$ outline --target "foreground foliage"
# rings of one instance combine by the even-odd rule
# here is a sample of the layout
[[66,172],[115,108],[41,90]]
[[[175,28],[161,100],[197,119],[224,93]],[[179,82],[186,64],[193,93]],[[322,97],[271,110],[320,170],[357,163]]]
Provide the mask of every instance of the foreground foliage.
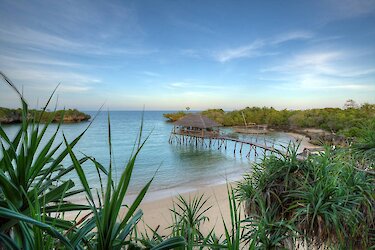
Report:
[[[269,157],[255,167],[253,173],[245,177],[244,181],[238,186],[238,197],[246,203],[247,220],[249,228],[255,228],[247,234],[248,241],[255,241],[257,246],[268,249],[272,247],[284,247],[289,248],[296,245],[296,242],[307,242],[308,246],[313,245],[320,246],[322,245],[347,249],[365,249],[375,244],[374,237],[375,194],[374,190],[375,182],[374,175],[359,170],[355,167],[356,161],[348,154],[347,150],[340,150],[332,151],[328,148],[318,156],[311,156],[305,161],[298,160],[294,149],[289,156],[283,158]],[[371,158],[374,163],[375,158]]]
[[[124,206],[124,201],[132,174],[137,156],[145,142],[141,140],[141,132],[133,155],[126,165],[118,184],[112,177],[112,163],[106,168],[92,158],[87,156],[78,159],[72,149],[85,133],[89,126],[75,139],[71,143],[64,137],[64,142],[56,141],[61,122],[57,127],[51,137],[45,136],[53,117],[46,124],[41,125],[41,116],[35,117],[29,117],[28,106],[26,102],[10,80],[2,74],[3,79],[18,93],[22,104],[22,124],[14,138],[11,140],[0,125],[0,140],[1,146],[0,157],[0,248],[13,249],[121,249],[125,246],[131,246],[134,239],[133,232],[142,215],[142,211],[138,207],[153,180],[150,180],[140,192],[133,203]],[[94,195],[83,170],[83,164],[89,161],[91,167],[97,170],[98,176],[101,183],[101,189]],[[156,245],[152,249],[170,249],[186,244],[182,237],[172,237]],[[87,204],[77,204],[70,202],[68,198],[75,195],[86,195]],[[77,172],[82,188],[77,189],[74,182],[68,178],[67,174],[73,171]],[[69,155],[73,164],[66,167],[62,165],[64,158]],[[110,124],[108,120],[109,140],[109,153],[111,158],[111,141]],[[78,214],[76,218],[65,218],[66,213]],[[52,95],[42,111],[46,110]],[[107,179],[105,187],[102,182],[103,178]],[[77,221],[78,216],[82,217]]]

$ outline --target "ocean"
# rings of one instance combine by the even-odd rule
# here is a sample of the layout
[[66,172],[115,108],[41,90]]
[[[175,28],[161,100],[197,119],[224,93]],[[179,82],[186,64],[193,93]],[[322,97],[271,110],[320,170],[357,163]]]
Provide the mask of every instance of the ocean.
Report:
[[[244,173],[251,172],[251,168],[255,161],[261,159],[261,154],[256,159],[253,153],[249,158],[245,157],[249,149],[244,146],[242,155],[233,153],[234,143],[228,142],[228,148],[218,150],[217,145],[211,148],[203,147],[196,147],[192,145],[169,144],[168,141],[173,124],[166,121],[162,114],[167,111],[111,111],[109,112],[100,112],[78,144],[74,147],[74,151],[79,158],[85,155],[93,157],[105,167],[109,167],[108,120],[108,113],[110,118],[113,153],[113,166],[115,179],[119,178],[131,155],[139,133],[143,116],[143,128],[142,133],[143,139],[149,136],[137,159],[129,189],[132,194],[137,193],[154,175],[155,177],[149,191],[160,191],[172,190],[176,192],[194,190],[198,187],[214,185],[232,181],[240,180]],[[265,135],[252,136],[248,135],[239,135],[242,139],[259,141],[266,140],[280,143],[286,146],[290,140],[294,141],[294,138],[285,133],[275,132]],[[90,122],[63,124],[57,141],[62,141],[62,132],[71,141],[83,131],[88,126]],[[85,163],[84,169],[91,187],[99,188],[99,183],[97,173],[93,164]],[[8,135],[14,136],[19,128],[19,125],[2,125]],[[53,123],[47,132],[47,138],[53,133],[57,125]],[[64,178],[72,178],[79,186],[79,180],[74,172]],[[71,162],[69,156],[62,163],[70,166]],[[224,128],[225,133],[232,133],[231,128]],[[97,112],[85,112],[94,117]]]

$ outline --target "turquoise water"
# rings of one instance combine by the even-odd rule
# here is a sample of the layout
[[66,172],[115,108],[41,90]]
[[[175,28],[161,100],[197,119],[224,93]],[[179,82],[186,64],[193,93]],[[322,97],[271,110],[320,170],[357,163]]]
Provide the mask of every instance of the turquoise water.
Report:
[[[233,154],[234,143],[228,143],[228,148],[219,150],[215,147],[207,148],[173,144],[169,144],[168,141],[173,125],[167,122],[162,114],[166,112],[152,111],[144,113],[144,126],[143,133],[144,137],[150,135],[137,160],[132,179],[130,189],[132,193],[139,191],[152,176],[156,174],[150,190],[193,189],[198,186],[213,185],[227,181],[239,180],[244,172],[251,171],[251,165],[255,159],[253,154],[249,159],[245,157],[248,151],[245,147],[242,156]],[[115,111],[110,113],[113,153],[113,163],[116,177],[118,178],[131,154],[133,146],[139,132],[142,118],[142,112],[134,111]],[[79,156],[83,156],[82,153],[93,157],[107,167],[109,162],[107,112],[101,112],[94,121],[84,136],[73,150]],[[60,130],[67,136],[69,141],[73,139],[78,135],[88,126],[88,122],[73,124],[64,124]],[[257,140],[261,142],[264,138],[286,144],[294,138],[282,133],[272,133],[266,136],[258,136]],[[97,173],[93,166],[85,163],[85,169],[90,185],[94,187],[99,187]],[[6,132],[12,136],[16,133],[19,125],[8,125],[4,127]],[[239,136],[247,140],[255,140],[254,136]],[[47,134],[51,135],[56,125],[52,125]],[[64,164],[70,164],[70,158],[64,159]],[[74,173],[68,177],[77,180]],[[96,112],[86,112],[93,116]],[[58,140],[62,139],[61,134]],[[231,132],[229,128],[226,132]]]

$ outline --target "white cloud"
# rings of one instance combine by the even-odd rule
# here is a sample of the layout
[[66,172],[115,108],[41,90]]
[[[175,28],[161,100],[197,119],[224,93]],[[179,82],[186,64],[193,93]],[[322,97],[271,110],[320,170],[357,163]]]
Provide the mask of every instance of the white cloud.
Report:
[[206,90],[210,89],[214,89],[219,90],[219,89],[223,89],[225,88],[221,85],[222,86],[211,84],[205,84],[194,82],[188,82],[180,81],[178,82],[173,82],[166,85],[167,88],[172,89],[179,89],[190,90],[199,89],[203,90],[206,89]]
[[50,66],[52,65],[56,66],[71,67],[75,67],[73,68],[85,66],[83,64],[66,61],[61,60],[57,60],[49,58],[38,56],[29,55],[25,55],[25,53],[18,53],[14,54],[10,55],[12,56],[4,55],[0,55],[0,61],[2,61],[8,65],[11,64],[15,65],[24,64],[24,66],[28,67],[37,64]]
[[180,49],[180,54],[184,56],[186,56],[194,58],[200,58],[202,57],[202,53],[198,50],[194,49],[182,49],[181,51]]
[[349,77],[347,78],[366,76],[375,73],[375,68],[345,68],[347,69],[338,70],[334,70],[334,75],[341,77]]
[[90,89],[97,84],[102,83],[100,79],[83,74],[79,73],[71,72],[58,71],[42,69],[7,69],[3,72],[18,86],[24,84],[25,88],[30,89],[34,89],[51,91],[58,83],[62,83],[59,88],[59,92],[81,92],[86,91]]
[[326,52],[304,52],[296,55],[290,59],[282,62],[275,66],[267,68],[261,70],[262,72],[266,72],[273,71],[283,73],[295,73],[303,71],[310,71],[308,72],[314,71],[320,73],[324,73],[326,74],[331,73],[334,71],[331,65],[331,62],[340,59],[344,56],[342,52],[338,51],[330,51]]
[[277,65],[262,69],[261,72],[267,73],[268,72],[273,72],[292,75],[296,76],[305,74],[316,75],[323,75],[342,78],[349,78],[360,77],[370,75],[375,73],[375,67],[360,64],[350,63],[353,57],[358,57],[358,52],[353,53],[349,51],[337,50],[333,50],[329,51],[316,51],[302,52],[284,60],[279,62]]
[[335,20],[338,19],[345,19],[352,18],[369,14],[375,12],[375,1],[371,0],[328,0],[326,3],[329,7],[324,9],[330,14],[323,18]]
[[269,43],[272,44],[278,44],[286,42],[293,40],[303,40],[308,39],[313,37],[315,35],[311,32],[307,31],[295,31],[283,34],[282,34],[278,36],[273,39],[271,39]]
[[234,59],[243,58],[248,58],[262,56],[273,55],[278,53],[266,52],[262,50],[268,48],[266,47],[275,46],[287,42],[294,40],[303,40],[308,39],[313,37],[313,33],[306,31],[294,31],[287,33],[281,34],[273,38],[265,39],[258,39],[249,44],[242,46],[231,48],[221,51],[215,53],[214,56],[216,60],[223,63]]
[[258,56],[261,54],[259,50],[260,48],[264,47],[265,44],[263,40],[257,40],[247,45],[234,48],[227,49],[223,51],[218,52],[215,56],[218,61],[223,63],[234,59],[246,57],[251,57]]
[[155,72],[149,71],[143,71],[141,72],[140,73],[140,74],[151,77],[159,77],[162,75],[160,74]]
[[296,74],[287,81],[280,82],[279,80],[279,84],[273,84],[273,88],[279,89],[294,90],[307,90],[305,91],[314,90],[325,90],[330,91],[339,90],[364,91],[375,91],[375,84],[373,84],[366,82],[348,80],[323,76],[316,74],[311,73],[307,74]]
[[188,83],[182,82],[174,82],[167,85],[170,87],[178,87],[176,88],[183,87],[188,87],[189,85]]
[[32,51],[36,49],[39,50],[50,50],[67,53],[66,52],[78,54],[93,55],[144,55],[156,53],[158,50],[135,47],[131,48],[105,47],[101,44],[97,42],[91,43],[79,40],[61,36],[34,29],[14,25],[3,27],[0,26],[0,41],[6,44],[15,45],[23,49],[27,49]]
[[73,93],[77,93],[89,91],[89,90],[93,88],[89,86],[83,86],[67,85],[61,84],[57,90],[58,92]]
[[171,22],[172,23],[177,26],[181,27],[184,29],[193,30],[201,33],[210,34],[210,35],[213,34],[217,33],[214,30],[207,26],[200,23],[184,20],[179,19],[182,17],[177,17],[179,18],[173,18]]
[[[375,73],[375,68],[365,65],[363,66],[359,64],[351,63],[351,59],[358,55],[349,51],[337,50],[332,50],[330,51],[309,51],[296,54],[290,58],[279,62],[277,65],[263,69],[262,72],[268,75],[271,74],[276,74],[277,78],[283,79],[278,86],[274,85],[274,87],[286,89],[323,90],[342,90],[365,91],[375,91],[375,84],[371,84],[369,78],[370,75]],[[290,79],[286,82],[284,79]]]
[[299,82],[299,85],[297,85],[297,88],[308,89],[322,89],[341,90],[339,89],[348,90],[366,90],[370,91],[375,89],[375,85],[360,83],[354,83],[349,81],[349,82],[336,79],[330,79],[325,77],[321,77],[316,75],[310,74],[306,74],[308,75],[303,75],[299,76],[297,81]]
[[58,36],[35,30],[26,27],[12,26],[13,27],[0,28],[0,40],[14,44],[26,44],[30,46],[35,46],[52,49],[82,49],[83,47],[81,44],[62,38]]

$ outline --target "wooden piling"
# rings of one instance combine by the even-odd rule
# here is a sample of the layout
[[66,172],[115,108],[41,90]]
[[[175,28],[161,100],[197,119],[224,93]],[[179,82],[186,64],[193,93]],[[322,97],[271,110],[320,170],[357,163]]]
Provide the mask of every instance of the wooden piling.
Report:
[[[207,133],[198,133],[198,134],[193,131],[191,133],[184,131],[177,131],[174,127],[168,140],[168,142],[171,144],[175,142],[178,144],[193,145],[198,148],[200,146],[208,148],[215,147],[219,150],[223,147],[227,150],[228,146],[228,141],[234,143],[234,147],[233,152],[235,155],[238,150],[241,155],[244,149],[244,145],[249,145],[249,150],[246,155],[247,158],[251,157],[252,150],[254,150],[254,156],[257,157],[260,155],[258,151],[259,150],[263,151],[265,157],[269,151],[271,155],[272,154],[280,155],[286,155],[288,152],[281,152],[275,148],[275,141],[271,141],[272,145],[264,138],[263,140],[258,139],[258,137],[255,137],[247,141],[243,139],[238,139],[230,137],[222,136],[215,134],[214,135]],[[240,144],[238,149],[236,145]]]

